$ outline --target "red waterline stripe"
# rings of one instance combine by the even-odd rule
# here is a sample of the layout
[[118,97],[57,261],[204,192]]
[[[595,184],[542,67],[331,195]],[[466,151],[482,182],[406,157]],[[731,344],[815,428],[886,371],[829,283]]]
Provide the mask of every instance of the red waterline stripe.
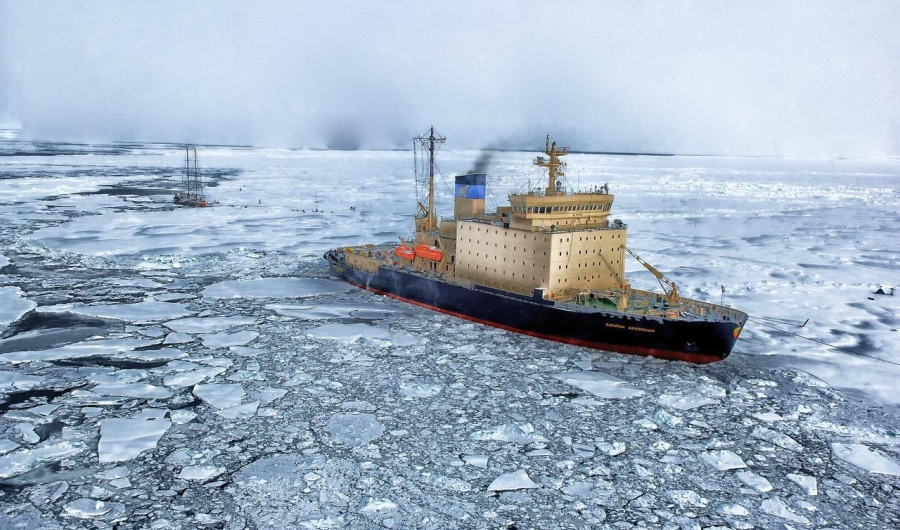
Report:
[[725,358],[706,355],[691,354],[672,350],[667,350],[618,345],[543,334],[476,318],[468,315],[440,308],[387,292],[365,286],[347,279],[347,282],[358,287],[371,292],[399,300],[431,310],[463,319],[506,330],[556,342],[561,342],[596,349],[641,356],[648,356],[670,360],[679,360],[695,364],[705,364],[719,361]]

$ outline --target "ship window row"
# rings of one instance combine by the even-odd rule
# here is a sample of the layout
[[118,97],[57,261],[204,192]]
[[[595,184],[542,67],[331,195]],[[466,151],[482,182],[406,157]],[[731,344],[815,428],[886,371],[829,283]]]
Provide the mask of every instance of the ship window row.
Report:
[[541,214],[563,212],[601,211],[609,211],[611,208],[611,204],[583,204],[579,205],[568,205],[546,206],[531,206],[517,205],[513,206],[513,212],[523,214],[530,214],[532,213]]

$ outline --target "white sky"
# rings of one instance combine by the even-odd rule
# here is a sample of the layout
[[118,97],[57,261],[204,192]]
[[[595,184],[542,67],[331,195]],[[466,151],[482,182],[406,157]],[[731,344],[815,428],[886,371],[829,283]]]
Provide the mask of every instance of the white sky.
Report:
[[25,137],[45,139],[251,143],[256,145],[398,147],[433,124],[455,147],[539,147],[546,132],[575,149],[721,154],[768,154],[794,156],[873,156],[900,155],[900,1],[760,1],[579,2],[495,1],[185,2],[65,2],[0,0],[0,122],[20,122]]

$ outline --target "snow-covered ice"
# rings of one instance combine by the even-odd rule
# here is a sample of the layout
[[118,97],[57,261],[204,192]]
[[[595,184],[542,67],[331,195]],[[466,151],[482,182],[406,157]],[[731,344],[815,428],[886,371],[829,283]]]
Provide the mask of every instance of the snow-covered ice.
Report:
[[[201,161],[218,205],[207,209],[172,208],[171,194],[180,178],[180,150],[164,145],[90,146],[21,143],[0,152],[0,428],[0,528],[350,528],[900,528],[897,367],[892,353],[900,350],[900,298],[873,294],[900,271],[895,239],[900,229],[897,159],[798,160],[757,158],[620,156],[570,153],[569,186],[609,185],[616,194],[615,215],[629,225],[629,243],[692,298],[725,303],[769,320],[751,320],[727,361],[701,366],[621,355],[535,339],[438,314],[338,282],[320,256],[330,247],[393,241],[410,234],[416,203],[408,153],[201,147]],[[489,174],[493,197],[503,197],[538,176],[527,165],[533,153],[496,152]],[[469,170],[480,151],[444,151],[444,176]],[[634,287],[656,289],[656,279],[637,263],[625,263]],[[439,193],[438,210],[444,216],[452,207],[452,195]],[[15,156],[24,145],[53,154]],[[316,192],[325,212],[311,212]],[[777,328],[818,340],[808,342]]]

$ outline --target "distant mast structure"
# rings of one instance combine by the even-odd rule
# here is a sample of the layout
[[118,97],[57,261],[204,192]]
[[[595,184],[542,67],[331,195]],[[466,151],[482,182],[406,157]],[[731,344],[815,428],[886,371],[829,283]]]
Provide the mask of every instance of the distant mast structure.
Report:
[[421,136],[414,139],[416,146],[420,146],[427,153],[428,189],[427,206],[419,202],[418,205],[418,211],[416,216],[415,227],[417,234],[417,238],[423,236],[427,233],[435,232],[438,228],[438,224],[435,209],[434,186],[435,158],[435,153],[437,148],[446,141],[446,138],[435,134],[434,128],[431,126],[428,136]]
[[198,164],[196,148],[193,148],[193,157],[191,157],[191,148],[185,148],[185,156],[184,167],[181,190],[176,194],[174,200],[176,204],[187,206],[194,206],[205,207],[207,204],[203,192],[203,184],[200,175]]

